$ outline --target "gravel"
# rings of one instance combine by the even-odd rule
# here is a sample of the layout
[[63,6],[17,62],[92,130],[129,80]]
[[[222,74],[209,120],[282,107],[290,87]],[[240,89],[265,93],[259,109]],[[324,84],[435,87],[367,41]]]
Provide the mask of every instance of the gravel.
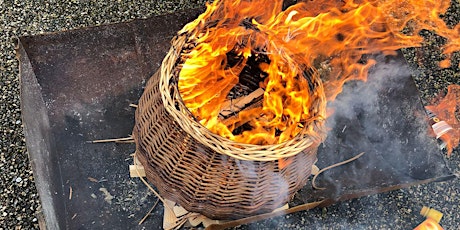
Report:
[[100,1],[72,0],[66,1],[62,0],[56,1],[26,1],[0,0],[0,36],[0,48],[1,52],[0,71],[1,78],[0,85],[1,89],[0,104],[0,144],[1,148],[0,163],[0,229],[38,229],[38,219],[37,214],[41,208],[34,182],[32,171],[29,163],[22,129],[19,90],[18,65],[14,50],[14,41],[17,36],[34,35],[77,28],[129,21],[138,18],[144,18],[154,15],[162,14],[186,8],[195,8],[204,5],[204,1],[166,1],[160,0],[124,1]]
[[[0,161],[0,229],[38,229],[38,214],[41,208],[28,159],[22,128],[19,91],[18,64],[14,50],[14,41],[17,36],[32,35],[98,25],[129,21],[136,18],[143,18],[181,9],[202,6],[205,1],[168,0],[132,1],[125,0],[109,1],[64,0],[50,1],[32,1],[0,0],[0,51],[0,74],[1,78],[0,111],[0,146],[1,150]],[[344,229],[407,229],[415,226],[423,220],[418,216],[419,206],[430,205],[444,213],[442,224],[446,229],[456,229],[460,222],[460,213],[457,206],[460,202],[460,180],[456,179],[448,182],[427,184],[339,203],[325,209],[312,210],[310,215],[304,216],[297,214],[276,218],[268,222],[262,222],[241,228],[287,228],[299,229],[315,225],[319,228]],[[443,40],[427,31],[424,35],[428,38],[423,47],[418,49],[423,53],[422,58],[416,55],[416,49],[408,49],[404,51],[409,63],[420,71],[415,80],[420,90],[423,102],[427,103],[441,93],[445,93],[449,84],[460,84],[460,70],[458,66],[459,54],[454,55],[452,68],[439,69],[433,60],[441,59],[439,44]],[[456,0],[444,18],[450,26],[460,22],[460,3]],[[457,148],[447,162],[454,173],[460,173],[460,153]],[[375,212],[367,212],[371,208]],[[412,226],[404,226],[411,222]],[[343,219],[345,211],[347,218]]]

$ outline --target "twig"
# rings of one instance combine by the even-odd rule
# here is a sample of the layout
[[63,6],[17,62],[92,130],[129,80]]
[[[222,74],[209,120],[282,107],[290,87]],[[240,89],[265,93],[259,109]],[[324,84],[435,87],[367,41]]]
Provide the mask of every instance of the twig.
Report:
[[138,105],[132,103],[128,106],[135,108],[138,108]]
[[219,224],[213,224],[205,228],[205,230],[220,230],[238,226],[244,224],[246,224],[266,219],[271,218],[278,216],[289,214],[296,212],[307,210],[317,207],[319,205],[325,201],[323,200],[315,202],[300,205],[284,210],[253,216],[236,220],[223,223]]
[[139,175],[141,175],[137,167],[135,168],[139,176],[139,178],[149,189],[150,190],[156,195],[154,196],[157,196],[159,200],[163,203],[165,207],[169,209],[173,212],[173,209],[167,205],[166,204],[166,203],[162,197],[152,188],[144,178]]
[[140,221],[138,225],[141,225],[148,217],[154,209],[158,203],[160,199],[157,199],[153,206],[152,207]]
[[355,160],[361,157],[364,153],[364,152],[361,153],[347,160],[331,165],[322,169],[315,175],[314,176],[312,180],[312,187],[319,190],[324,190],[325,188],[320,187],[316,186],[316,185],[315,181],[318,176],[319,175],[323,172],[330,169],[346,164]]
[[133,143],[134,141],[133,137],[131,136],[123,138],[107,139],[97,140],[91,141],[87,141],[87,143],[108,143],[112,142],[119,143]]
[[69,186],[69,200],[73,199],[72,198],[72,195],[73,191],[72,186]]

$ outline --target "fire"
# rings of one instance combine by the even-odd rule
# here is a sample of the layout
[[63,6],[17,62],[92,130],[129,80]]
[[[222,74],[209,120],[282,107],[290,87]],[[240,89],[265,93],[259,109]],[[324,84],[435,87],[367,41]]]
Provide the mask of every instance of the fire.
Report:
[[[281,0],[245,0],[227,1],[217,0],[207,6],[207,10],[194,21],[188,24],[180,33],[189,33],[187,46],[182,50],[178,86],[184,103],[198,121],[214,133],[238,142],[254,144],[272,144],[284,142],[305,131],[312,136],[320,136],[308,128],[310,123],[323,120],[324,111],[316,112],[315,108],[324,109],[324,105],[318,107],[316,98],[323,94],[329,100],[333,100],[341,90],[344,83],[351,80],[366,80],[368,71],[376,62],[368,56],[381,52],[390,55],[400,48],[420,46],[423,39],[418,33],[423,29],[431,30],[448,39],[448,43],[442,49],[447,58],[440,63],[440,67],[448,67],[451,53],[460,50],[460,25],[450,29],[439,16],[446,11],[449,5],[446,1],[428,0],[422,1],[416,0],[346,1],[310,1],[300,2],[283,11]],[[253,88],[245,91],[243,96],[259,88],[264,89],[258,105],[243,109],[231,118],[222,116],[223,106],[240,98],[228,96],[235,94],[248,74]]]
[[452,127],[448,132],[441,134],[439,138],[446,144],[446,148],[448,152],[448,156],[450,156],[454,148],[459,145],[460,141],[460,123],[458,114],[460,110],[460,85],[449,85],[447,95],[435,105],[426,106],[426,109],[436,114],[439,119],[445,122]]

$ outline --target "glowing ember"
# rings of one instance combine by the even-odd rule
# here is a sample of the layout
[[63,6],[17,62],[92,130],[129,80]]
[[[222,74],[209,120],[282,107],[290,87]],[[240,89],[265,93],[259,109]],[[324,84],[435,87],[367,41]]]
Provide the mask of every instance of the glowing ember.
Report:
[[460,109],[460,85],[450,85],[448,88],[448,92],[446,96],[441,100],[436,105],[426,106],[426,109],[435,113],[440,120],[445,122],[453,128],[449,130],[446,133],[438,134],[440,139],[446,144],[446,148],[448,152],[448,156],[450,156],[454,148],[459,145],[460,141],[460,124],[458,116]]
[[[431,0],[427,1],[411,0],[355,1],[307,1],[296,4],[283,11],[281,0],[254,0],[216,1],[208,5],[206,12],[185,27],[180,33],[189,33],[188,47],[182,50],[178,85],[183,101],[199,122],[213,132],[238,142],[257,144],[269,144],[280,143],[294,137],[312,122],[323,118],[314,115],[315,97],[324,93],[329,101],[342,91],[342,85],[348,80],[366,80],[368,70],[376,62],[367,56],[380,52],[390,55],[400,48],[420,46],[422,39],[418,33],[423,29],[431,30],[448,39],[448,44],[443,48],[447,59],[440,63],[440,67],[448,67],[450,54],[460,50],[460,25],[452,29],[448,28],[439,15],[446,11],[449,4],[444,1]],[[223,106],[233,99],[237,100],[258,89],[264,90],[260,103],[254,102],[247,108],[243,108],[230,118],[222,115],[222,111],[228,109]],[[322,76],[322,81],[312,81],[319,77],[319,69],[327,69],[327,74]],[[246,84],[241,84],[249,77],[249,84],[256,87],[245,90]],[[234,96],[243,87],[242,95]]]

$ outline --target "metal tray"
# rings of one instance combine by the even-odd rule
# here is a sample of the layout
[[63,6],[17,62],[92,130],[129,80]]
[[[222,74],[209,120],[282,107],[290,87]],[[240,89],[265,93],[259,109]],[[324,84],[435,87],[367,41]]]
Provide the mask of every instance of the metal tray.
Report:
[[[134,150],[134,146],[126,144],[91,144],[86,141],[126,136],[131,133],[134,120],[134,109],[129,107],[129,103],[136,103],[148,78],[157,70],[170,45],[170,39],[184,24],[197,17],[199,9],[159,16],[143,20],[43,35],[20,37],[17,50],[20,66],[22,111],[25,128],[26,142],[46,222],[48,229],[160,229],[162,225],[162,206],[158,207],[142,225],[137,224],[156,199],[138,179],[129,177],[128,165],[132,163],[130,155]],[[316,182],[327,190],[312,190],[309,184],[297,194],[292,204],[327,199],[325,206],[339,201],[428,182],[446,180],[454,177],[446,166],[435,141],[426,135],[428,127],[424,119],[425,113],[418,97],[418,93],[404,58],[399,55],[392,57],[376,57],[379,63],[372,70],[368,82],[353,82],[347,85],[343,93],[330,106],[336,109],[334,116],[328,119],[331,129],[328,138],[318,151],[318,164],[321,168],[346,159],[361,152],[367,153],[355,162],[327,171]]]

